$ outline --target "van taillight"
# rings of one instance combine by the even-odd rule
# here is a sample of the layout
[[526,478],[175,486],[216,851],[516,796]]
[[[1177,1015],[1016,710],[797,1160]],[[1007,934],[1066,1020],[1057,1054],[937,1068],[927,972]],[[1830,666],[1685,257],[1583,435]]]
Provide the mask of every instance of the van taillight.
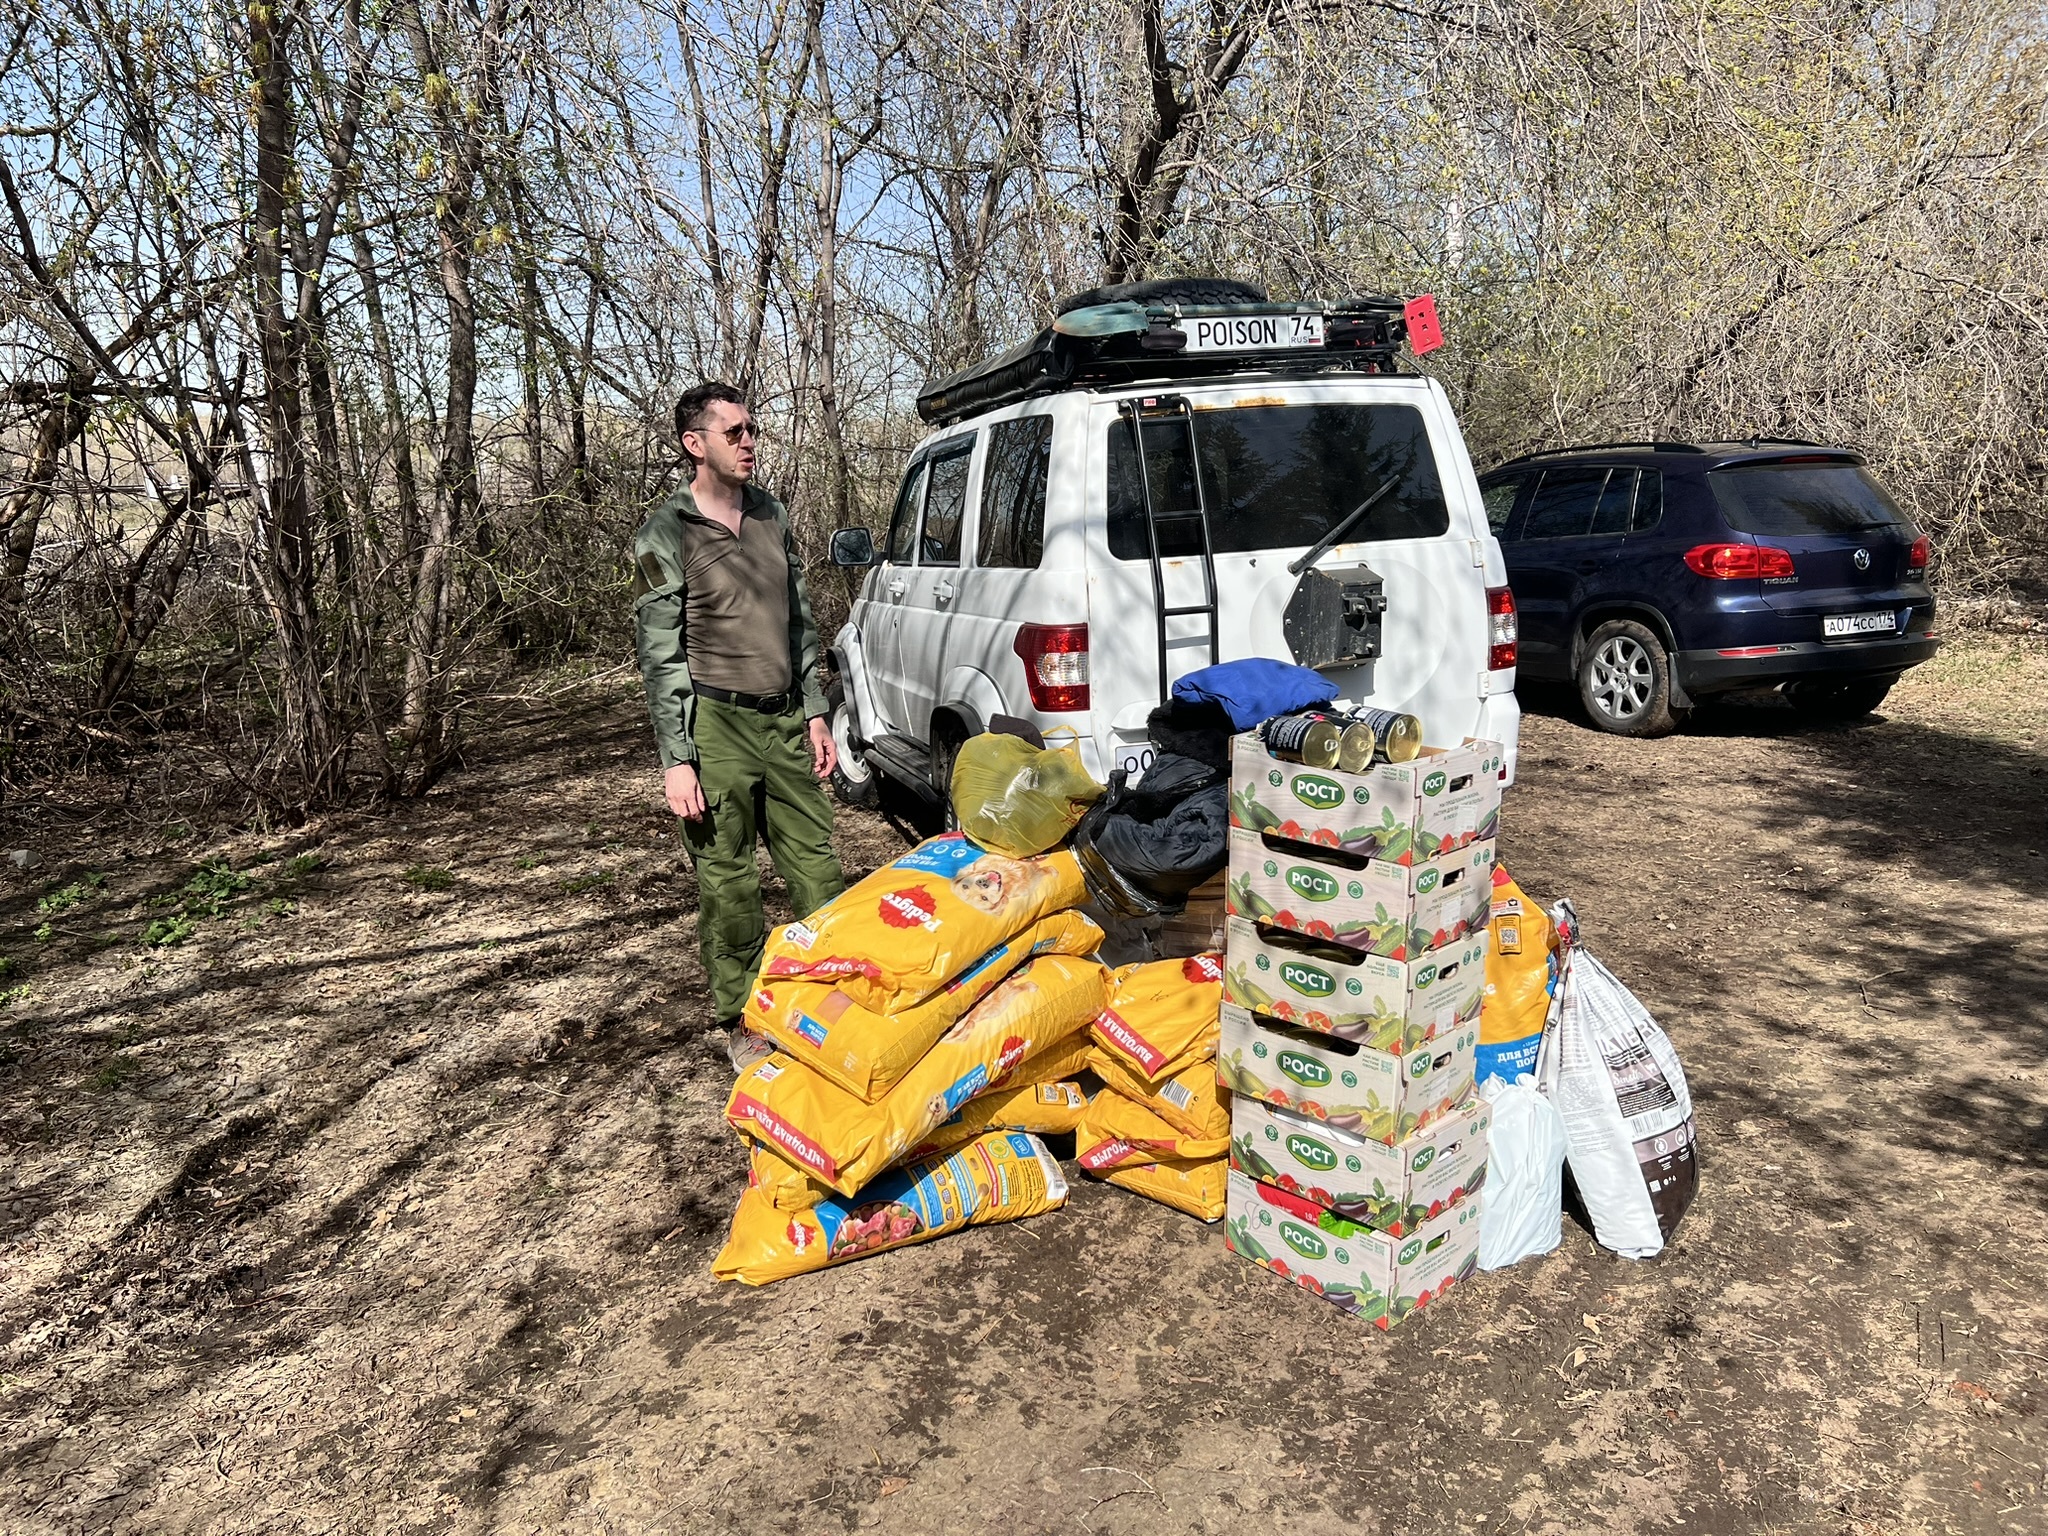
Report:
[[1786,578],[1796,575],[1791,553],[1781,548],[1748,544],[1704,544],[1688,550],[1683,557],[1685,565],[1698,575],[1712,579]]
[[1024,665],[1031,706],[1044,713],[1082,711],[1090,708],[1087,625],[1048,625],[1028,624],[1021,627],[1013,647]]
[[1927,568],[1931,554],[1931,542],[1928,536],[1922,535],[1915,539],[1908,551],[1905,564],[1908,574],[1920,574]]
[[1516,668],[1518,655],[1518,614],[1513,594],[1509,587],[1491,587],[1487,591],[1489,619],[1489,652],[1488,671],[1495,671]]

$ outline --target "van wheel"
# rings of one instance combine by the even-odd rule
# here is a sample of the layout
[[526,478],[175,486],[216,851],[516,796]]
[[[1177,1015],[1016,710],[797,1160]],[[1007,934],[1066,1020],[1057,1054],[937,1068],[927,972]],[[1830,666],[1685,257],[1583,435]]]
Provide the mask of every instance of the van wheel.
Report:
[[837,762],[830,776],[831,787],[842,802],[855,808],[872,809],[880,802],[880,787],[877,773],[860,755],[854,745],[854,722],[852,708],[846,698],[843,680],[835,679],[827,688],[828,720],[836,751]]
[[1883,702],[1895,681],[1896,677],[1853,677],[1848,679],[1797,681],[1787,684],[1784,690],[1789,703],[1807,715],[1822,720],[1846,721],[1860,718],[1876,710]]
[[1673,709],[1670,697],[1670,659],[1660,639],[1644,625],[1631,620],[1613,620],[1599,626],[1586,643],[1576,672],[1581,700],[1595,726],[1610,733],[1636,737],[1660,736],[1673,731],[1689,712]]

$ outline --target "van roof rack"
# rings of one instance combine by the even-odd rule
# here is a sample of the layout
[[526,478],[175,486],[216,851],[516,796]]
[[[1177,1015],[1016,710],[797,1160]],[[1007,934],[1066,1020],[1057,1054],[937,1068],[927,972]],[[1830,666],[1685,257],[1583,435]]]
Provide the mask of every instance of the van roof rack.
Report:
[[926,386],[916,402],[922,420],[944,426],[976,412],[1072,388],[1262,373],[1339,369],[1394,373],[1399,348],[1408,337],[1410,300],[1364,295],[1335,302],[1202,304],[1114,302],[1069,309],[1024,343]]

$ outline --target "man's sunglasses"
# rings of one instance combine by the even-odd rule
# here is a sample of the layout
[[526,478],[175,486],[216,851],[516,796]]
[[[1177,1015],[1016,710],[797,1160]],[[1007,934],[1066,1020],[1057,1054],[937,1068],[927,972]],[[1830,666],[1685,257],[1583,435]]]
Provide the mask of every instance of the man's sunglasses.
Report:
[[691,429],[701,436],[716,435],[722,437],[729,445],[736,446],[748,439],[758,440],[758,429],[754,423],[748,422],[729,427],[714,434],[702,428]]

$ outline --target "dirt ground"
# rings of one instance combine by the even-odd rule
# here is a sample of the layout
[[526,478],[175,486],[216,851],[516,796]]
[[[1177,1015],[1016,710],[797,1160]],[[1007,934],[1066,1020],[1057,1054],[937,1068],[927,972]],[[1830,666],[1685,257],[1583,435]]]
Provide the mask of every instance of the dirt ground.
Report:
[[[1607,1257],[1573,1224],[1554,1255],[1474,1280],[1387,1336],[1232,1258],[1215,1229],[1080,1177],[1067,1209],[753,1291],[710,1278],[745,1162],[718,1114],[729,1082],[695,957],[693,880],[658,795],[638,702],[615,679],[509,721],[425,804],[269,835],[192,825],[83,781],[0,813],[0,850],[34,850],[39,868],[0,867],[0,1139],[0,1531],[23,1532],[1394,1532],[2042,1532],[2048,1431],[2048,915],[2048,652],[1984,639],[1957,643],[1858,729],[1805,729],[1783,708],[1728,709],[1658,743],[1604,738],[1537,696],[1504,817],[1504,856],[1535,895],[1574,897],[1590,944],[1653,1009],[1683,1052],[1699,1113],[1704,1187],[1672,1250],[1646,1265]],[[903,841],[883,818],[844,814],[840,845],[850,872],[871,869]]]

